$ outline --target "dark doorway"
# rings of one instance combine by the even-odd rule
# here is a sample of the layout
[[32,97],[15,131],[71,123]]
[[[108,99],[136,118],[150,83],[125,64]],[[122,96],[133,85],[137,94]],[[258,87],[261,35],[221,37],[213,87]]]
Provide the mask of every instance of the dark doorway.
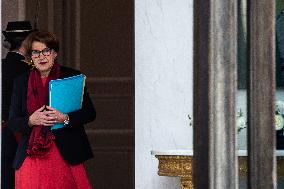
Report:
[[[38,28],[55,32],[60,39],[61,45],[59,62],[62,64],[79,69],[87,75],[87,85],[97,111],[97,119],[86,127],[89,139],[90,139],[95,158],[86,163],[89,177],[92,182],[94,188],[99,188],[107,189],[116,188],[127,189],[134,188],[134,0],[123,0],[119,1],[115,0],[50,0],[48,1],[41,1],[40,7]],[[30,20],[34,20],[35,10],[35,1],[26,1],[26,18]]]

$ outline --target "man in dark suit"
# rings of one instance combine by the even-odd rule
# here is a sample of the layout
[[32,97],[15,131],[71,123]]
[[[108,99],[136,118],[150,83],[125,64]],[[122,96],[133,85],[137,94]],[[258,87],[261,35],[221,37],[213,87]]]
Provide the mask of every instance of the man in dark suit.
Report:
[[12,131],[7,127],[7,121],[9,117],[9,109],[11,101],[11,97],[13,88],[13,82],[16,77],[29,70],[30,70],[30,66],[25,62],[25,49],[23,45],[23,42],[27,35],[33,31],[31,25],[29,21],[17,21],[13,22],[9,22],[5,31],[1,31],[5,37],[4,43],[4,47],[8,48],[9,51],[5,59],[2,59],[2,114],[1,112],[2,117],[1,124],[2,128],[1,155],[1,189],[14,189],[14,170],[12,166],[17,146],[16,138]]

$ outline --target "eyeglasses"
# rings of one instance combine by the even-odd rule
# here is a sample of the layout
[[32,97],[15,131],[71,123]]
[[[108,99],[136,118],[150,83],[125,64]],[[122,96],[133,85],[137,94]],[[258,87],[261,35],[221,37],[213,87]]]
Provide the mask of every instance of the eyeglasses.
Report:
[[46,48],[41,51],[37,50],[32,50],[31,52],[31,56],[36,58],[40,57],[41,52],[44,56],[49,56],[51,53],[51,49],[50,48]]

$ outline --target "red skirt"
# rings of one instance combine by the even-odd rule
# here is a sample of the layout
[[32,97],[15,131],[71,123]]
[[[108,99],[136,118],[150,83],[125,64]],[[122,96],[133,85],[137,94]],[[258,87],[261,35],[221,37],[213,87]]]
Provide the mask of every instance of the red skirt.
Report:
[[62,157],[54,142],[47,157],[41,159],[37,158],[33,158],[27,157],[23,163],[20,169],[15,171],[15,188],[18,189],[91,189],[91,186],[89,182],[86,174],[85,169],[83,164],[73,166],[68,164]]

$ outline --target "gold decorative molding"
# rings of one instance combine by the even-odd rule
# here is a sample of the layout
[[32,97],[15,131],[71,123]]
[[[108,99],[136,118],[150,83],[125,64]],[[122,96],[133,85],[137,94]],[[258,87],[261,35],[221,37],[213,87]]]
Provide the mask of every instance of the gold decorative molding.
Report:
[[[159,176],[163,176],[180,177],[181,181],[181,189],[193,189],[192,173],[193,171],[192,165],[193,157],[192,155],[160,155],[155,155],[155,156],[159,161],[158,169],[158,174]],[[239,177],[243,179],[247,178],[248,169],[247,164],[247,157],[245,156],[239,156],[238,161],[239,159]],[[284,175],[284,157],[282,156],[277,156],[277,175],[283,177]]]
[[247,177],[248,170],[247,163],[247,157],[245,156],[240,156],[238,157],[239,167],[239,178],[246,179]]
[[[247,163],[247,157],[245,156],[239,156],[239,174],[240,178],[246,179],[247,177],[248,170]],[[284,157],[282,156],[277,156],[277,176],[279,177],[283,177],[284,175]]]
[[284,157],[282,156],[278,156],[277,159],[277,173],[278,177],[284,177]]
[[163,176],[171,176],[180,177],[181,179],[181,188],[184,189],[193,189],[192,174],[192,156],[171,155],[170,155],[158,155],[154,156],[159,160],[159,166],[158,175]]

